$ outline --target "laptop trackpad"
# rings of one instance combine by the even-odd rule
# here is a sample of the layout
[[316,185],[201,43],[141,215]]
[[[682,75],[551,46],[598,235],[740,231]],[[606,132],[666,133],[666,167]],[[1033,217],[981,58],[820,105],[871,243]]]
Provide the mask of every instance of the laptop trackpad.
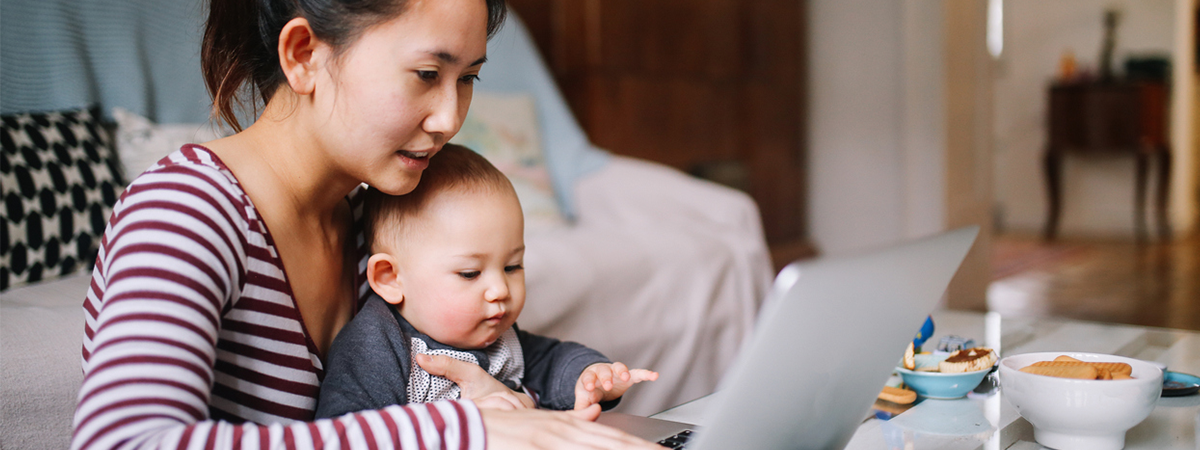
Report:
[[665,438],[673,436],[684,430],[696,430],[700,428],[694,425],[683,423],[619,413],[605,412],[600,415],[596,422],[619,429],[630,434],[652,442],[658,442]]

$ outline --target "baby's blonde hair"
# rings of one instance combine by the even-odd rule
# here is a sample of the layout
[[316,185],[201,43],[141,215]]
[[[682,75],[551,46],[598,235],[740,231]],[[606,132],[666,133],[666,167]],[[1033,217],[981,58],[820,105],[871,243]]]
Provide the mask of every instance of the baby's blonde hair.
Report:
[[371,253],[381,252],[380,243],[390,248],[395,248],[397,236],[404,233],[408,219],[419,214],[436,194],[453,191],[486,193],[495,192],[509,192],[515,197],[515,191],[509,179],[483,156],[467,148],[454,144],[445,144],[442,149],[431,158],[415,189],[407,194],[392,196],[370,188],[364,194],[364,235]]

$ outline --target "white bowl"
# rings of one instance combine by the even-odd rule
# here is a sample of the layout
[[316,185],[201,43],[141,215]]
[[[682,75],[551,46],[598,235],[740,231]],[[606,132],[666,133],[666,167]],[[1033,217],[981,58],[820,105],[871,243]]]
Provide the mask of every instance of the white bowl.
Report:
[[[1039,444],[1059,450],[1092,449],[1096,450],[1124,448],[1125,432],[1149,416],[1161,394],[1163,373],[1155,364],[1130,358],[1103,354],[1064,352],[1045,352],[1007,356],[998,363],[1002,394],[1034,428],[1035,439]],[[1132,366],[1132,380],[1081,380],[1022,373],[1018,370],[1039,361],[1050,361],[1061,355],[1065,355],[1085,361],[1106,362],[1123,362]]]

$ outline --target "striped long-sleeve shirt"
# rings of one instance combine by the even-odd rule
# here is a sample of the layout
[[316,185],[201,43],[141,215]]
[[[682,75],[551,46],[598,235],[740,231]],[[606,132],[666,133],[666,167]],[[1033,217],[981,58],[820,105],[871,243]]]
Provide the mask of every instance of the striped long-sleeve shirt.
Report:
[[[133,181],[118,201],[104,235],[84,307],[86,325],[82,354],[84,377],[74,420],[73,448],[422,448],[480,449],[486,446],[482,418],[472,402],[436,402],[348,414],[335,419],[313,420],[323,368],[313,341],[308,337],[272,238],[252,203],[232,174],[210,150],[189,144]],[[365,283],[359,281],[360,294],[367,294]]]

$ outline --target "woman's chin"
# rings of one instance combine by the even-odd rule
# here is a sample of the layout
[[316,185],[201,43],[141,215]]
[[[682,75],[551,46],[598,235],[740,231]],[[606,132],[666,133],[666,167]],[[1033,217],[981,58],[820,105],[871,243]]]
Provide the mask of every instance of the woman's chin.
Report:
[[391,182],[377,183],[376,184],[368,183],[372,188],[389,195],[404,195],[413,191],[419,183],[420,177],[419,173],[414,177],[409,177],[405,173],[405,180],[391,180]]

